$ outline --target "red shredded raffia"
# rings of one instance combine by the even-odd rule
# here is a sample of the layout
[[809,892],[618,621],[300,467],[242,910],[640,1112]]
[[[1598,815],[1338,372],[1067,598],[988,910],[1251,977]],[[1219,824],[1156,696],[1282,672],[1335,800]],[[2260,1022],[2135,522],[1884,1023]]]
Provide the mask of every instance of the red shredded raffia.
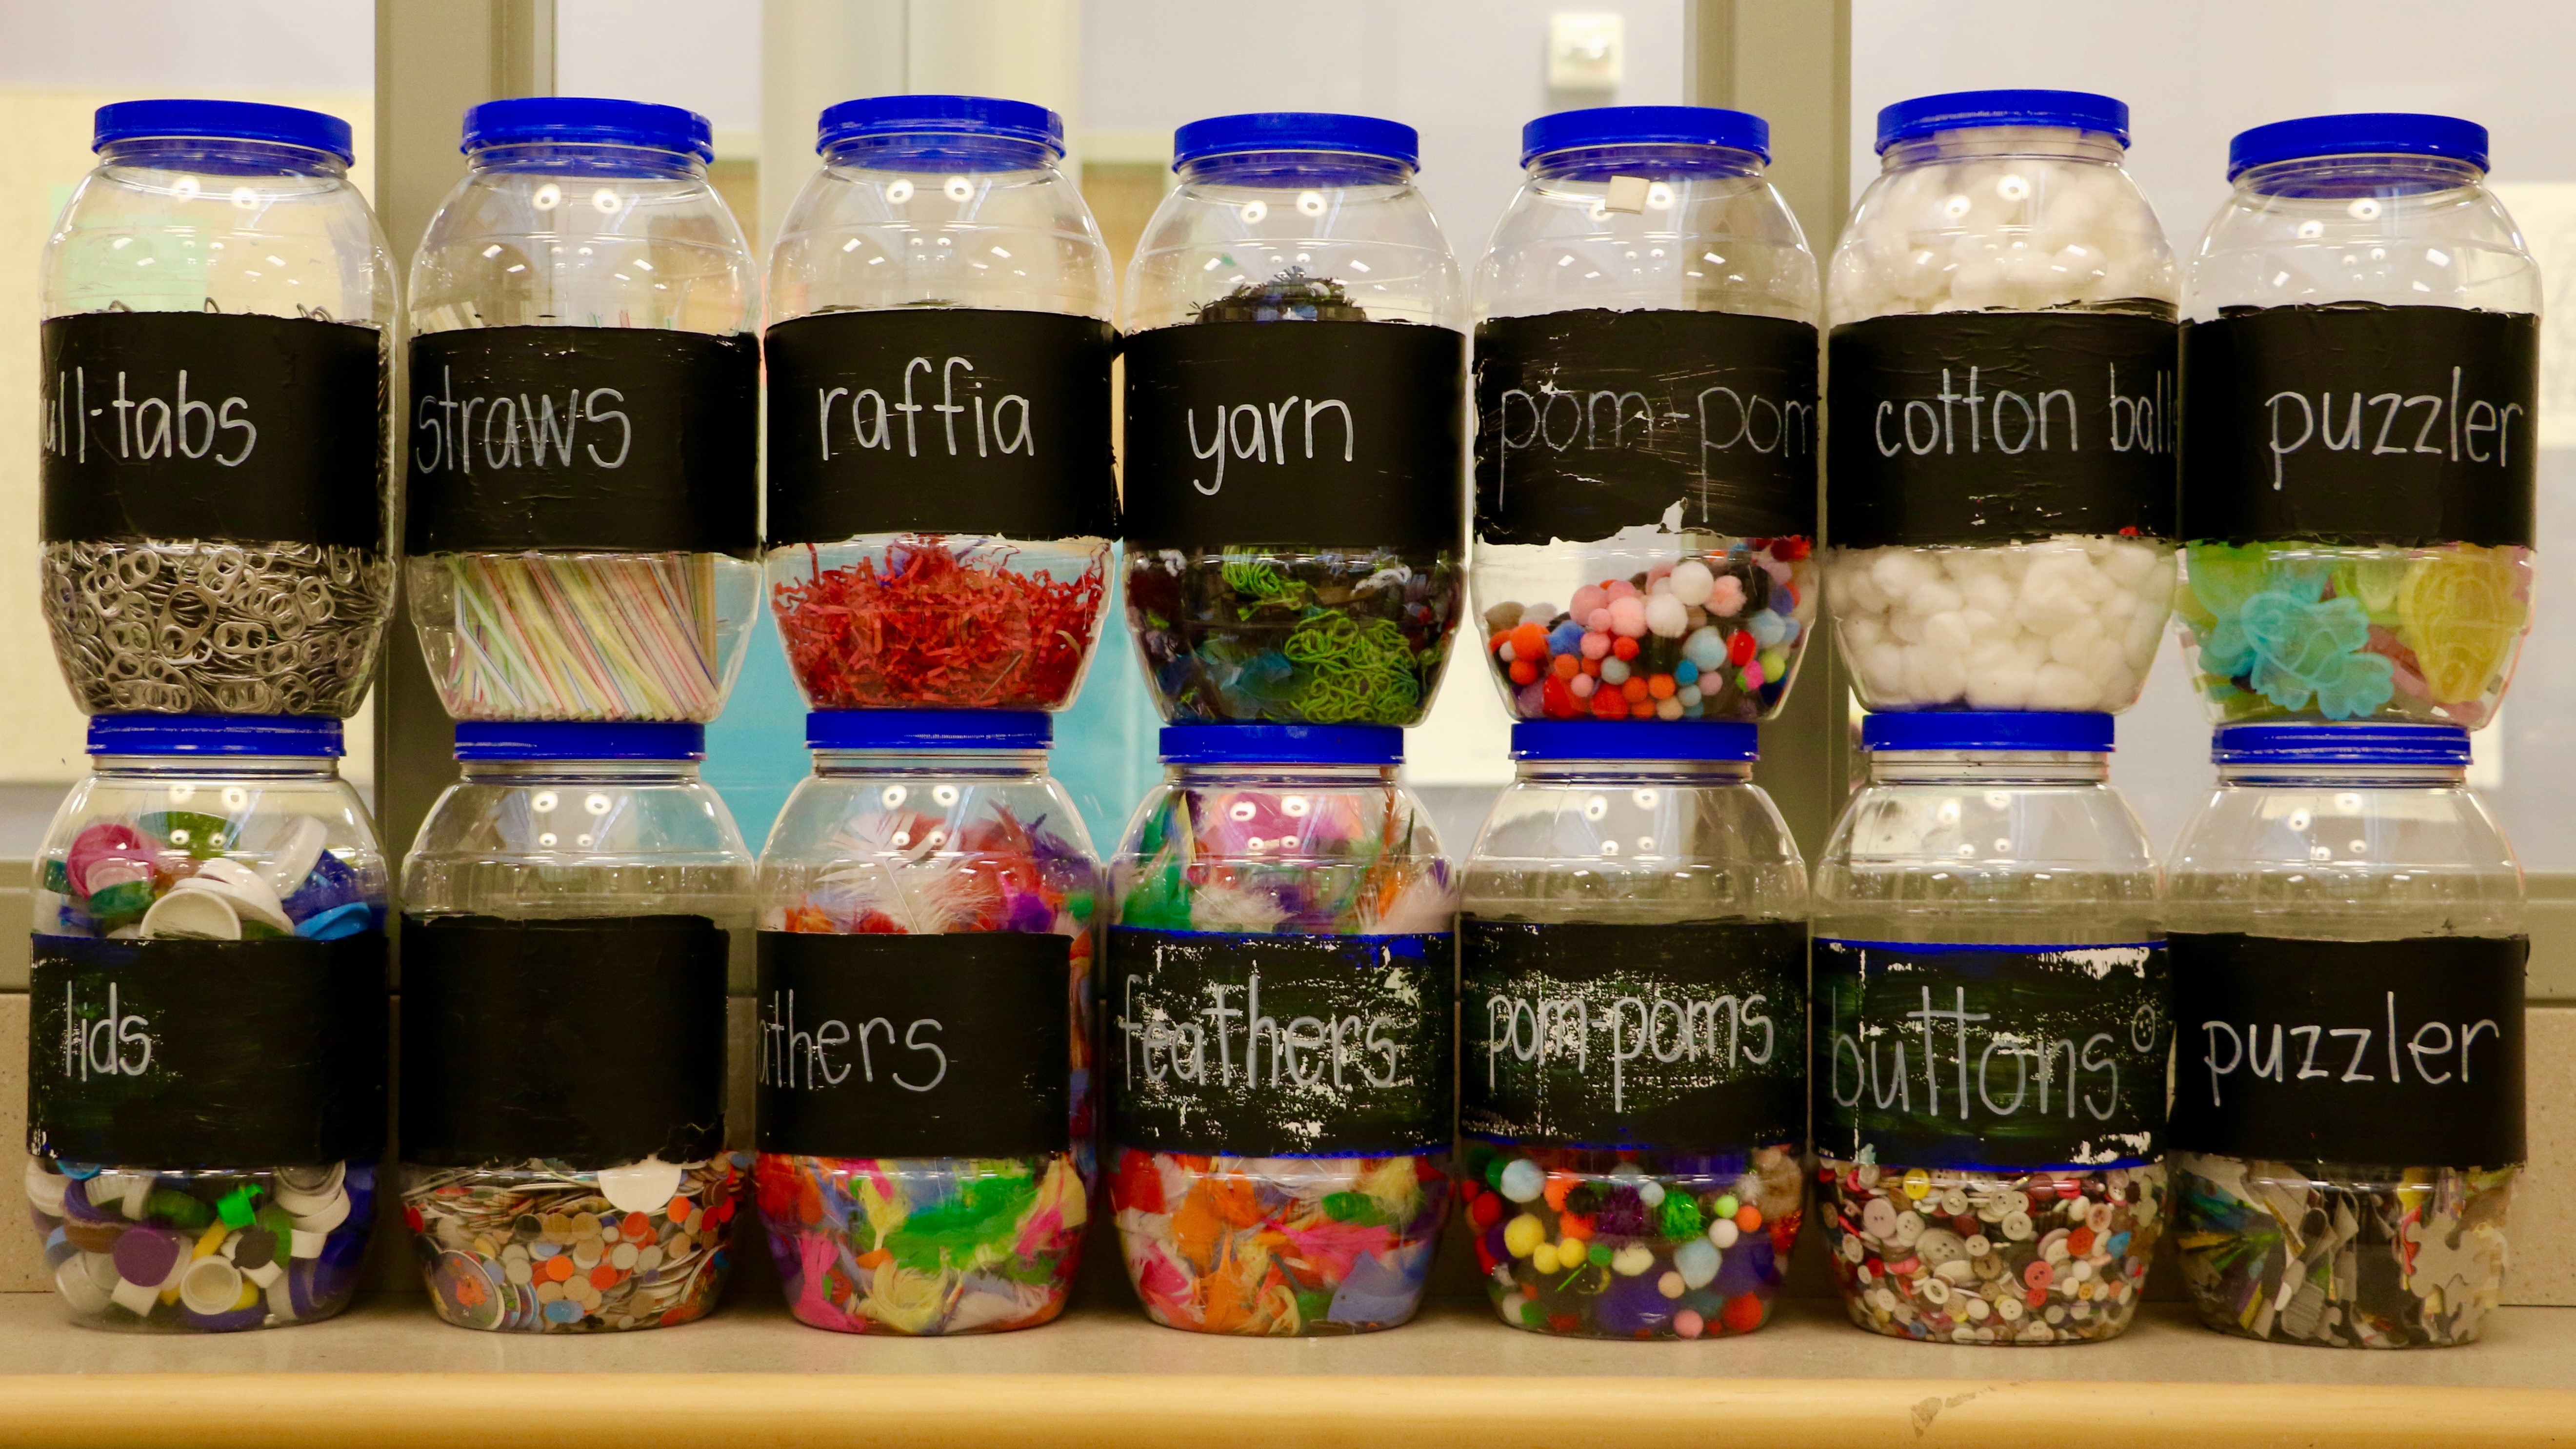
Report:
[[1043,709],[1065,704],[1075,685],[1106,596],[1105,562],[1096,562],[1077,580],[1058,584],[1046,570],[1018,574],[1008,567],[1012,549],[954,550],[937,535],[907,535],[891,548],[882,568],[871,560],[824,572],[809,544],[810,579],[775,587],[777,622],[791,666],[812,707],[821,710],[908,706]]

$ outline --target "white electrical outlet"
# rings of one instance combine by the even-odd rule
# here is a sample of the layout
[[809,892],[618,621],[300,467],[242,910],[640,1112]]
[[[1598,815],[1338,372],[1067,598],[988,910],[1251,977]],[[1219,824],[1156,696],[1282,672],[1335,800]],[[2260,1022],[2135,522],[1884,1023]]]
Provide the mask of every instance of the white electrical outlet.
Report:
[[1624,58],[1623,17],[1615,13],[1560,12],[1550,15],[1548,38],[1548,86],[1553,91],[1612,91],[1621,84]]

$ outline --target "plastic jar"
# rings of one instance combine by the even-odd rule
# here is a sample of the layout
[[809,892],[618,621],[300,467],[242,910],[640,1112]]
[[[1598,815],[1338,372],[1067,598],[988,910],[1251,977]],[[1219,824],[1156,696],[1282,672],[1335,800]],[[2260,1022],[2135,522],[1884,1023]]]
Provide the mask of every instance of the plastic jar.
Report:
[[1497,800],[1466,867],[1460,926],[1462,1200],[1491,1298],[1507,1324],[1574,1337],[1670,1339],[1747,1333],[1766,1322],[1802,1218],[1806,1113],[1807,874],[1783,818],[1750,774],[1756,731],[1746,724],[1620,725],[1586,721],[1515,725],[1516,782]]
[[1622,107],[1554,113],[1524,127],[1523,163],[1528,173],[1476,274],[1476,550],[1472,576],[1487,657],[1516,720],[1759,720],[1777,713],[1817,615],[1817,266],[1791,211],[1762,174],[1770,156],[1767,123],[1743,112],[1689,107]]
[[1884,108],[1877,127],[1883,174],[1869,185],[1837,247],[1826,279],[1830,356],[1826,571],[1840,637],[1861,701],[1869,708],[2121,712],[2135,701],[2160,643],[2173,592],[2178,282],[2170,251],[2148,203],[2123,166],[2129,118],[2122,102],[2081,92],[2006,90],[1933,95]]
[[818,147],[825,161],[791,207],[770,260],[767,570],[770,601],[798,688],[815,711],[885,708],[1062,709],[1078,692],[1106,609],[1118,496],[1110,438],[1114,292],[1105,246],[1075,183],[1062,172],[1062,119],[1030,103],[962,96],[885,96],[845,102],[821,114]]
[[2233,194],[2202,239],[2186,276],[2191,424],[2180,507],[2186,582],[2176,602],[2187,657],[2214,722],[2288,716],[2486,724],[2504,693],[2532,616],[2541,277],[2513,222],[2487,185],[2486,129],[2439,115],[2359,114],[2289,120],[2240,133],[2229,148]]
[[1394,727],[1168,726],[1161,737],[1167,781],[1141,805],[1112,863],[1103,1006],[1110,1193],[1131,1280],[1154,1322],[1209,1333],[1306,1337],[1396,1327],[1417,1311],[1448,1202],[1453,1118],[1456,887],[1423,804],[1397,778],[1403,736]]
[[1163,197],[1130,263],[1124,300],[1126,612],[1166,720],[1412,725],[1427,714],[1462,606],[1466,311],[1454,259],[1415,180],[1418,141],[1412,127],[1360,116],[1265,112],[1193,122],[1175,134],[1177,186]]
[[2184,830],[2171,867],[2168,910],[2178,1042],[2171,1142],[2183,1274],[2204,1323],[2222,1332],[2281,1342],[2388,1349],[2473,1342],[2499,1299],[2506,1262],[2506,1215],[2525,1146],[2524,885],[2513,850],[2464,778],[2470,743],[2456,725],[2298,723],[2227,726],[2214,745],[2221,783]]
[[342,725],[332,718],[105,715],[89,724],[92,771],[65,799],[46,835],[33,902],[27,1190],[51,1275],[77,1323],[114,1330],[218,1332],[314,1321],[347,1307],[368,1242],[387,1122],[386,868],[364,805],[337,773]]
[[45,247],[42,338],[41,601],[57,659],[83,712],[349,716],[363,700],[393,603],[389,383],[399,304],[387,240],[346,171],[353,153],[348,123],[313,111],[238,102],[166,100],[111,104],[96,112],[97,169],[73,193]]
[[579,1332],[676,1326],[704,1315],[730,1270],[730,1228],[753,1157],[726,1149],[728,959],[733,938],[750,933],[755,864],[721,798],[697,777],[704,732],[697,724],[461,723],[455,748],[464,776],[433,805],[404,864],[399,1137],[404,1207],[437,1314],[456,1326],[528,1332]]
[[1047,773],[1050,716],[1034,711],[815,712],[807,721],[815,772],[792,792],[762,854],[757,1027],[760,1036],[758,1198],[789,1305],[801,1323],[845,1332],[944,1335],[1036,1327],[1061,1314],[1078,1265],[1096,1159],[1091,1093],[1093,928],[1100,864],[1069,796]]
[[1872,714],[1863,724],[1871,777],[1841,814],[1815,873],[1810,1043],[1819,1209],[1846,1309],[1855,1324],[1890,1336],[1979,1344],[2069,1343],[2114,1337],[2128,1326],[2171,1204],[2162,1160],[2172,996],[2159,913],[2159,870],[2136,816],[2108,781],[2110,715],[1958,713]]
[[706,119],[681,109],[622,101],[543,97],[493,101],[468,110],[463,129],[470,169],[434,215],[412,266],[406,567],[412,620],[445,709],[457,719],[708,721],[720,713],[759,608],[756,459],[758,275],[741,231],[705,173],[713,149]]

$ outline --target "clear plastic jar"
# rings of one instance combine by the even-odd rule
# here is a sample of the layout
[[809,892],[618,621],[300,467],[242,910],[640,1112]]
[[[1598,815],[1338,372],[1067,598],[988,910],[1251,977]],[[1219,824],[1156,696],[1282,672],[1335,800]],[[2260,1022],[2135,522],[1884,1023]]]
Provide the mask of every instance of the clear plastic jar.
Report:
[[2485,725],[2503,696],[2532,617],[2541,277],[2512,220],[2487,185],[2486,129],[2439,115],[2358,114],[2284,121],[2238,134],[2230,147],[2231,198],[2204,235],[2186,276],[2192,424],[2181,501],[2185,585],[2176,598],[2185,655],[2215,723],[2291,716]]
[[456,1326],[526,1332],[582,1332],[675,1326],[712,1308],[731,1266],[730,1232],[753,1156],[726,1148],[728,955],[752,925],[755,863],[721,798],[698,778],[704,731],[697,724],[464,723],[456,731],[463,778],[435,802],[403,866],[400,1140],[403,1204],[436,1312]]
[[1412,726],[1428,712],[1464,602],[1465,304],[1451,251],[1415,181],[1418,141],[1412,128],[1368,117],[1268,112],[1193,122],[1175,135],[1178,181],[1148,223],[1125,280],[1125,609],[1165,719]]
[[1506,1323],[1547,1333],[1598,1338],[1682,1339],[1748,1333],[1766,1323],[1802,1219],[1806,1089],[1807,874],[1783,818],[1750,774],[1756,731],[1746,724],[1618,725],[1585,721],[1514,726],[1518,778],[1494,805],[1466,867],[1460,924],[1462,1204],[1492,1301]]
[[762,854],[758,1030],[761,1034],[758,1199],[791,1311],[807,1325],[846,1332],[942,1335],[1036,1327],[1062,1313],[1079,1261],[1096,1161],[1091,1000],[1099,862],[1068,793],[1048,775],[1049,716],[1041,712],[874,711],[809,715],[815,773],[793,791]]
[[1872,714],[1863,724],[1871,777],[1840,817],[1815,872],[1810,1050],[1821,1219],[1847,1311],[1855,1324],[1891,1336],[1982,1345],[2104,1340],[2127,1328],[2171,1205],[2162,1159],[2172,1018],[2156,863],[2138,818],[2108,781],[2110,715],[1946,713]]
[[1978,91],[1920,98],[1883,109],[1877,137],[1884,170],[1860,199],[1827,272],[1831,391],[1826,573],[1841,643],[1867,708],[2119,712],[2135,702],[2161,640],[2173,593],[2178,279],[2169,249],[2144,196],[2124,168],[2128,108],[2110,97],[2063,91]]
[[1114,291],[1105,245],[1075,183],[1062,172],[1063,121],[1035,104],[964,96],[887,96],[845,102],[821,114],[818,147],[825,162],[791,206],[770,261],[767,572],[771,603],[797,684],[811,709],[915,708],[1062,709],[1075,697],[1101,630],[1118,502],[1110,437]]
[[389,382],[399,306],[390,251],[374,215],[346,172],[353,155],[348,123],[310,110],[236,102],[168,100],[118,103],[96,113],[97,168],[72,195],[45,247],[42,309],[41,606],[66,681],[83,712],[349,716],[364,699],[393,602]]
[[1103,1010],[1110,1195],[1130,1277],[1151,1318],[1166,1326],[1210,1333],[1307,1337],[1396,1327],[1417,1311],[1448,1202],[1453,1118],[1456,887],[1424,806],[1397,778],[1403,736],[1389,726],[1167,726],[1161,739],[1168,779],[1141,804],[1112,863]]
[[2295,723],[2223,727],[2214,747],[2221,783],[2182,832],[2168,880],[2178,1039],[2171,1145],[2182,1269],[2203,1323],[2222,1332],[2280,1342],[2381,1349],[2473,1342],[2499,1299],[2507,1259],[2506,1218],[2525,1143],[2524,965],[2529,951],[2521,866],[2482,801],[2464,785],[2470,743],[2456,725]]
[[406,569],[412,620],[445,709],[456,719],[710,721],[721,711],[761,604],[757,543],[758,274],[743,234],[705,173],[712,146],[707,120],[682,109],[623,101],[544,97],[495,101],[469,109],[463,126],[469,169],[433,218],[412,265]]
[[1792,212],[1762,174],[1769,159],[1768,125],[1747,113],[1693,107],[1627,107],[1554,113],[1524,128],[1524,181],[1476,274],[1476,598],[1487,657],[1516,720],[1759,720],[1777,714],[1817,615],[1817,267]]
[[329,718],[103,715],[90,723],[91,770],[57,811],[37,867],[31,988],[30,1056],[28,1193],[50,1273],[77,1324],[130,1331],[219,1332],[315,1321],[347,1307],[369,1239],[387,1119],[386,868],[364,805],[337,773],[342,726]]

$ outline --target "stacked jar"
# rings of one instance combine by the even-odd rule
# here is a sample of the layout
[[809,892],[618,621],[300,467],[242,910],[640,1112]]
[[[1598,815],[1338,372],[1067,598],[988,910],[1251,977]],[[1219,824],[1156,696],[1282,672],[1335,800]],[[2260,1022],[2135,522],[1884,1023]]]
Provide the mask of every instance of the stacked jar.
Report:
[[677,108],[607,100],[532,98],[484,103],[465,115],[468,173],[434,215],[412,266],[407,557],[410,612],[446,712],[459,719],[708,721],[720,712],[759,606],[756,461],[757,279],[744,237],[704,171],[712,150],[707,120]]
[[1110,1193],[1130,1278],[1152,1319],[1167,1326],[1211,1333],[1304,1336],[1396,1327],[1417,1311],[1448,1202],[1453,1116],[1456,888],[1424,807],[1397,779],[1403,734],[1388,726],[1176,725],[1162,732],[1167,781],[1141,805],[1112,863],[1103,1001]]
[[347,1306],[366,1249],[387,1126],[386,872],[364,804],[337,775],[343,719],[363,703],[392,599],[388,383],[396,322],[390,253],[350,178],[351,128],[337,118],[292,108],[227,102],[138,101],[101,108],[94,133],[100,165],[70,200],[46,250],[42,342],[42,602],[60,666],[90,725],[92,769],[55,814],[34,881],[26,1186],[53,1280],[77,1323],[112,1329],[209,1333],[313,1321]]
[[996,1331],[1046,1324],[1063,1310],[1079,1260],[1095,1167],[1091,1001],[1098,862],[1068,795],[1046,773],[1051,717],[1035,711],[815,712],[808,720],[815,772],[792,793],[762,855],[757,1007],[760,1039],[758,1197],[790,1308],[804,1324],[847,1332],[929,1335]]
[[2203,1323],[2223,1332],[2272,1341],[2386,1349],[2473,1342],[2501,1294],[2511,1191],[2525,1156],[2524,907],[2522,872],[2507,841],[2465,782],[2470,740],[2458,725],[2293,722],[2226,726],[2214,744],[2221,784],[2185,829],[2171,869],[2170,927],[2179,1043],[2171,1140],[2182,1269]]
[[333,717],[355,714],[371,678],[393,594],[389,453],[391,359],[399,324],[391,257],[378,223],[350,179],[351,129],[336,117],[267,104],[173,100],[118,103],[96,113],[97,168],[74,193],[45,249],[40,404],[43,411],[41,601],[59,664],[83,712]]
[[1110,440],[1113,288],[1106,250],[1076,185],[1057,167],[1064,151],[1062,118],[1035,104],[964,96],[888,96],[849,101],[821,113],[817,146],[825,161],[789,210],[770,263],[767,565],[770,600],[797,684],[811,709],[1064,709],[1079,690],[1106,608],[1118,499]]
[[2178,601],[2186,654],[2215,723],[2289,717],[2486,725],[2502,699],[2531,617],[2541,278],[2510,217],[2485,183],[2489,143],[2484,127],[2438,115],[2364,114],[2305,118],[2256,128],[2233,138],[2228,170],[2235,189],[2189,264],[2184,342],[2190,403],[2181,506],[2187,584]]
[[2110,715],[1964,712],[1873,713],[1864,724],[1870,779],[1843,812],[1816,870],[1810,1044],[1819,1210],[1846,1308],[1855,1325],[1893,1336],[1973,1344],[2031,1344],[2108,1339],[2128,1326],[2171,1201],[2162,1159],[2172,1007],[2155,860],[2135,815],[2108,781]]
[[403,1206],[438,1315],[459,1327],[540,1332],[619,1330],[685,1324],[712,1308],[730,1267],[729,1231],[751,1156],[726,1151],[727,991],[732,942],[751,928],[753,861],[721,799],[698,779],[703,727],[686,723],[464,722],[456,733],[463,778],[435,803],[403,867],[400,1137]]
[[1766,1322],[1801,1222],[1804,1191],[1806,966],[1805,871],[1783,819],[1750,775],[1756,732],[1750,724],[1637,724],[1526,722],[1513,727],[1518,777],[1494,807],[1467,865],[1460,925],[1462,1201],[1491,1297],[1506,1323],[1547,1333],[1600,1338],[1692,1338],[1749,1332]]
[[1980,91],[1920,98],[1883,109],[1877,135],[1884,171],[1863,196],[1835,252],[1827,282],[1831,389],[1826,571],[1840,637],[1861,702],[1870,709],[2121,711],[2136,701],[2161,638],[2174,584],[2176,275],[2162,232],[2123,164],[2128,109],[2109,97],[2061,91]]
[[348,1305],[369,1237],[386,1121],[385,868],[364,805],[337,773],[340,721],[171,715],[99,716],[89,728],[93,769],[58,810],[38,865],[31,984],[28,1192],[53,1278],[77,1322],[101,1328],[187,1332],[262,1328],[332,1316]]
[[1464,303],[1450,251],[1414,178],[1419,143],[1412,128],[1369,117],[1269,112],[1192,122],[1175,135],[1178,181],[1149,222],[1129,270],[1124,301],[1126,610],[1163,716],[1170,721],[1414,725],[1427,713],[1463,603]]
[[1820,609],[1816,561],[1817,405],[1816,265],[1793,215],[1762,174],[1770,156],[1767,124],[1741,112],[1689,107],[1627,107],[1564,112],[1529,122],[1522,141],[1527,175],[1476,275],[1475,598],[1488,659],[1515,720],[1763,720],[1777,714]]

